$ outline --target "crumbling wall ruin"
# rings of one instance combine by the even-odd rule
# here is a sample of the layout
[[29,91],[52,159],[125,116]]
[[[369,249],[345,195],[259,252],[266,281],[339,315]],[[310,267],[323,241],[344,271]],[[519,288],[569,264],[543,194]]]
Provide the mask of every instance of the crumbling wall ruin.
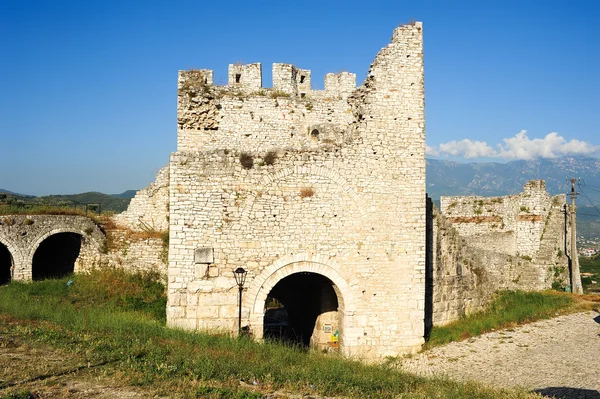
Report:
[[432,321],[434,325],[445,324],[473,311],[480,310],[497,290],[541,290],[565,285],[568,277],[568,260],[565,255],[569,226],[566,222],[564,211],[566,204],[565,194],[552,197],[546,191],[544,181],[530,181],[524,187],[523,192],[517,195],[498,197],[441,197],[441,211],[433,209],[431,274],[433,289],[433,308]]
[[169,227],[169,165],[160,169],[153,183],[149,184],[146,188],[139,190],[131,201],[126,211],[116,215],[113,218],[114,222],[120,226],[133,231],[154,232],[168,231]]

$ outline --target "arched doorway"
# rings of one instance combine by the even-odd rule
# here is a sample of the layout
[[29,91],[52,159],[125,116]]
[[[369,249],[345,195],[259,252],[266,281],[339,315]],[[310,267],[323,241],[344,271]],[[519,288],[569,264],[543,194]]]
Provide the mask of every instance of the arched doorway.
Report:
[[13,261],[12,256],[7,246],[6,246],[0,242],[0,285],[8,284],[11,280],[11,270],[13,265]]
[[263,326],[263,338],[268,339],[279,339],[293,344],[316,347],[320,349],[337,349],[340,324],[338,309],[339,302],[334,283],[328,278],[320,274],[309,272],[298,272],[283,278],[270,290],[265,303]]
[[80,253],[82,238],[80,234],[67,232],[54,234],[50,236],[40,243],[33,257],[32,268],[32,279],[35,281],[52,278],[59,278],[74,272],[74,264]]

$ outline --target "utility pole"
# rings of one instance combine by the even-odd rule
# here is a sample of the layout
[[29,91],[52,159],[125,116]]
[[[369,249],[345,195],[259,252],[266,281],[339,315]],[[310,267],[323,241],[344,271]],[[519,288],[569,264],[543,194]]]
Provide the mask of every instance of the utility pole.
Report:
[[575,200],[577,193],[575,191],[575,178],[571,178],[571,210],[570,214],[571,218],[571,244],[570,248],[571,262],[571,288],[573,293],[583,294],[577,249],[576,246],[576,209]]

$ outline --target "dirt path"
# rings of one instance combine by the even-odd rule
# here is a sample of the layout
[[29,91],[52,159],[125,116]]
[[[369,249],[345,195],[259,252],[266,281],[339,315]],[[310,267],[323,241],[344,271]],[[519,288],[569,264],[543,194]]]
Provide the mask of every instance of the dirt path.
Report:
[[444,375],[461,381],[473,380],[497,387],[513,387],[518,386],[539,392],[548,397],[570,398],[600,399],[600,314],[593,311],[562,316],[525,325],[517,328],[489,333],[482,336],[436,348],[402,361],[401,368],[408,371],[423,375]]

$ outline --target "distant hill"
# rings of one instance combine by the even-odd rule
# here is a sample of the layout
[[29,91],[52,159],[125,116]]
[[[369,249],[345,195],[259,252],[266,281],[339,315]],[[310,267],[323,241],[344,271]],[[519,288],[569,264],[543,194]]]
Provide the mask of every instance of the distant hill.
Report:
[[3,189],[0,188],[0,193],[4,193],[5,194],[19,197],[24,198],[34,198],[34,196],[27,195],[23,194],[16,193]]
[[85,204],[92,204],[101,203],[102,211],[110,211],[120,213],[126,209],[132,197],[126,196],[126,193],[135,192],[134,190],[129,190],[123,193],[119,197],[98,192],[89,192],[77,194],[65,195],[52,195],[36,197],[34,196],[27,196],[11,192],[7,190],[0,189],[0,193],[6,194],[7,198],[3,199],[2,202],[12,203],[35,204],[60,205]]
[[119,198],[123,198],[130,199],[134,197],[137,192],[137,190],[128,190],[120,194],[112,194],[111,196]]
[[123,212],[127,207],[131,198],[121,198],[98,192],[87,192],[85,193],[66,195],[53,195],[38,197],[35,198],[35,202],[54,204],[65,203],[101,203],[103,211]]

